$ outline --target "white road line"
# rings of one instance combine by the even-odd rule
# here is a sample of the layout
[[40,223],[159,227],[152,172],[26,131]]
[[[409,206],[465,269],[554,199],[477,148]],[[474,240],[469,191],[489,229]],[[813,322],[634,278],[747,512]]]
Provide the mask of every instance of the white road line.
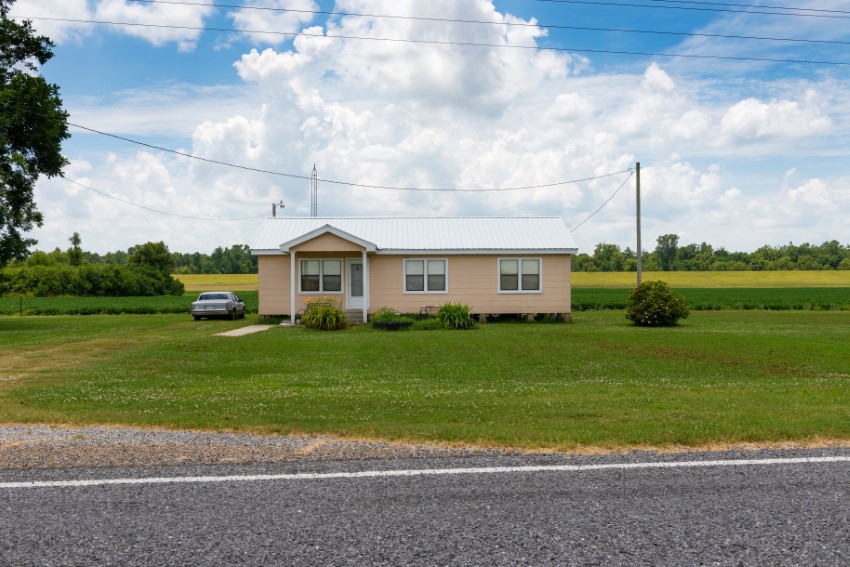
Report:
[[11,482],[0,483],[0,489],[10,489],[123,485],[239,482],[317,480],[355,478],[404,477],[450,475],[527,473],[548,472],[576,472],[610,470],[696,468],[735,466],[762,466],[796,464],[810,464],[850,462],[850,456],[829,456],[825,457],[724,460],[700,461],[681,461],[629,463],[616,463],[589,465],[550,465],[470,468],[385,470],[346,472],[255,475],[129,478]]

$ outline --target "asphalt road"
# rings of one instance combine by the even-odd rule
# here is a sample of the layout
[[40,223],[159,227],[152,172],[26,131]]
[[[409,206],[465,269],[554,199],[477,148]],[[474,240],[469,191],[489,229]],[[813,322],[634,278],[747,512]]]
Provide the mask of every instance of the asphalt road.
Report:
[[[3,566],[56,565],[741,565],[850,565],[850,450],[843,449],[750,452],[461,458],[283,463],[260,465],[0,471],[0,562]],[[289,475],[315,472],[326,476],[240,479],[76,486],[18,486],[14,482],[225,476],[232,475]],[[738,464],[674,465],[690,461],[827,457],[840,455],[845,461]],[[624,464],[674,462],[673,466],[640,468],[592,468]],[[568,466],[559,470],[518,470],[493,472],[492,467],[530,467]],[[380,476],[381,471],[427,470],[434,472]],[[376,471],[372,476],[337,476],[336,472]],[[439,474],[439,469],[476,469],[457,474]]]

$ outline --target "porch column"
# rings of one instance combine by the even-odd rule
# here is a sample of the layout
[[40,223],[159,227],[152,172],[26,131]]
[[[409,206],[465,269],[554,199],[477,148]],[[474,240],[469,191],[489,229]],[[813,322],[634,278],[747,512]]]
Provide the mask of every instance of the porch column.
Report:
[[290,298],[291,303],[290,310],[290,324],[295,324],[296,281],[296,264],[295,259],[296,251],[289,249],[290,259]]
[[362,315],[364,325],[368,320],[368,311],[370,299],[370,294],[368,258],[367,252],[364,250],[362,253],[363,277],[363,311]]

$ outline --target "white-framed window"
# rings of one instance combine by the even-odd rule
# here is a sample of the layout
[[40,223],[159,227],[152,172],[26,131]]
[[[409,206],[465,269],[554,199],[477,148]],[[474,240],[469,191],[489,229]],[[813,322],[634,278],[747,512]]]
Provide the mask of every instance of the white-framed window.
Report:
[[540,258],[498,258],[499,288],[499,293],[542,293],[542,262]]
[[447,293],[447,259],[404,259],[404,293]]
[[302,259],[300,262],[300,291],[303,293],[342,293],[342,259]]

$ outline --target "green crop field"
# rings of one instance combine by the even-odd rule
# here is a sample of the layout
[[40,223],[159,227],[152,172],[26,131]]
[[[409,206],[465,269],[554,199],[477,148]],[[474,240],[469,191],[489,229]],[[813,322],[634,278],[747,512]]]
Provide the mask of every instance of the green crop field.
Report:
[[[191,303],[198,297],[198,292],[189,292],[181,296],[105,297],[82,296],[78,297],[0,297],[0,315],[72,315],[113,314],[138,314],[189,313]],[[247,313],[256,313],[258,308],[258,291],[237,292],[239,296],[245,303]]]
[[[850,310],[850,288],[703,288],[685,288],[674,288],[674,292],[685,297],[687,307],[693,310]],[[622,288],[575,288],[572,292],[572,306],[574,311],[597,309],[609,309],[624,310],[631,290]]]
[[[850,288],[850,270],[826,271],[813,271],[796,270],[792,271],[684,272],[643,272],[642,281],[661,280],[676,288],[793,288],[797,287],[808,288],[841,287]],[[573,288],[596,288],[607,287],[632,288],[636,286],[636,272],[573,272],[572,277]]]
[[[850,288],[766,288],[762,289],[746,288],[683,288],[674,290],[685,296],[688,307],[693,310],[743,309],[786,310],[850,310]],[[188,313],[190,304],[197,296],[197,292],[188,292],[183,296],[130,297],[74,297],[24,298],[11,296],[0,298],[0,315],[63,315]],[[601,309],[623,310],[630,290],[626,288],[575,288],[572,293],[572,305],[574,311]],[[245,302],[248,313],[256,313],[258,309],[258,291],[239,291],[239,295]]]
[[850,312],[778,311],[696,311],[681,326],[663,329],[634,328],[618,311],[576,312],[573,324],[490,323],[471,331],[376,331],[364,325],[335,333],[275,326],[262,333],[231,339],[214,334],[246,324],[240,321],[194,321],[185,315],[111,316],[0,317],[0,415],[5,422],[76,424],[97,423],[273,433],[328,433],[348,437],[553,449],[695,446],[744,442],[825,442],[850,439],[850,379],[847,350],[850,339]]

